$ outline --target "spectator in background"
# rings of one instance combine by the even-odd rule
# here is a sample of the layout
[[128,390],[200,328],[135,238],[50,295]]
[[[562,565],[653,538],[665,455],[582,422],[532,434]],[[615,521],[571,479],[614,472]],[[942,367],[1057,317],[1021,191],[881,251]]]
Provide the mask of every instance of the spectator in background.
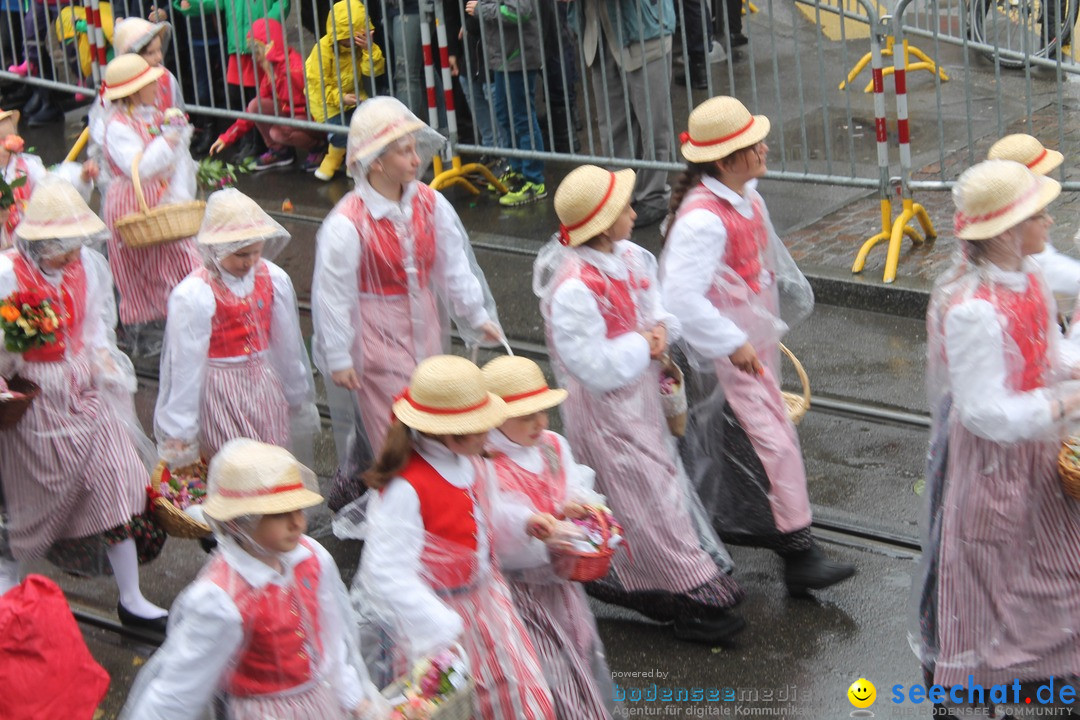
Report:
[[[636,158],[667,163],[672,157],[673,132],[670,99],[672,34],[675,28],[674,0],[660,0],[647,12],[634,0],[571,0],[570,24],[581,40],[586,64],[589,68],[600,128],[599,132],[603,153],[618,158]],[[638,172],[632,201],[639,228],[657,223],[666,216],[670,189],[665,170],[643,170]],[[630,107],[629,115],[623,110]]]
[[[248,47],[248,39],[253,21],[260,19],[271,19],[283,25],[290,12],[291,5],[290,0],[172,0],[174,9],[186,17],[197,17],[202,14],[214,14],[224,11],[228,58],[226,71],[227,91],[227,108],[239,109],[245,106],[245,94],[256,95],[257,77],[261,73]],[[258,154],[259,142],[256,134],[249,132],[246,140],[235,154],[238,159]]]
[[[465,5],[466,14],[480,17],[482,44],[486,51],[487,66],[492,72],[492,102],[498,127],[500,145],[522,150],[544,152],[544,144],[537,117],[535,103],[537,79],[543,62],[543,54],[540,42],[539,14],[532,0],[468,0]],[[510,170],[502,179],[508,190],[500,199],[500,205],[517,206],[534,202],[547,196],[543,162],[535,159],[511,157],[509,161]]]
[[[273,20],[263,19],[254,22],[248,35],[255,60],[259,68],[259,94],[246,107],[248,113],[286,117],[302,120],[307,119],[303,64],[299,53],[287,46],[281,24]],[[256,169],[260,170],[291,165],[295,159],[295,148],[308,153],[321,143],[321,134],[292,126],[260,122],[239,118],[211,145],[210,154],[215,155],[248,133],[253,127],[257,129],[268,149],[256,160]]]
[[[372,39],[374,28],[368,19],[366,9],[361,0],[341,0],[334,4],[326,19],[326,33],[312,50],[306,61],[305,70],[311,117],[315,121],[341,125],[346,129],[357,105],[368,97],[368,88],[360,76],[372,78],[385,73],[385,60],[381,49]],[[330,181],[344,164],[347,137],[345,133],[330,134],[326,155],[314,173],[317,178],[324,181]]]

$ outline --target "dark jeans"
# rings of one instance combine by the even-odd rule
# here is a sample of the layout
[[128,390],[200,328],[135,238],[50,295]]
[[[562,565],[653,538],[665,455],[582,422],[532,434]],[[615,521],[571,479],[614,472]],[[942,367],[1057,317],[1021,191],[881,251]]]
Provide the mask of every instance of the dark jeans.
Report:
[[[498,125],[500,146],[523,150],[544,151],[544,144],[537,117],[534,98],[539,71],[531,70],[524,72],[518,70],[505,73],[495,71],[492,86],[492,103]],[[521,174],[528,181],[535,183],[544,183],[544,166],[542,160],[511,158],[509,162],[512,169]]]
[[[355,108],[351,108],[342,112],[339,115],[327,117],[326,122],[330,124],[341,125],[348,128]],[[329,144],[335,147],[344,149],[347,145],[347,133],[331,133],[329,136]]]

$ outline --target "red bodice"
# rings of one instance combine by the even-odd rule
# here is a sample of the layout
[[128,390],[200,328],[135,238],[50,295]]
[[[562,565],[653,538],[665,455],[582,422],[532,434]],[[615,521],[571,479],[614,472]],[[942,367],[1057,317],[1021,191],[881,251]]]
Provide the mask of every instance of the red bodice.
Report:
[[760,292],[761,254],[767,243],[767,234],[763,211],[757,198],[753,202],[754,211],[752,219],[745,218],[726,200],[721,198],[703,185],[699,185],[687,194],[678,212],[678,217],[697,209],[704,209],[719,217],[726,229],[727,238],[723,262],[741,277],[746,284],[755,294]]
[[[230,694],[241,697],[277,693],[305,684],[311,680],[317,660],[310,656],[322,654],[319,620],[318,592],[320,576],[319,560],[312,550],[312,555],[296,565],[293,580],[287,587],[269,584],[260,589],[252,587],[219,554],[211,562],[207,577],[231,596],[241,615],[244,627],[244,646],[226,686]],[[311,549],[309,542],[301,538],[302,545]]]
[[[361,255],[358,271],[358,285],[360,292],[381,295],[403,295],[408,293],[408,279],[401,239],[393,222],[388,218],[376,220],[371,217],[359,192],[349,194],[337,209],[350,220],[361,235]],[[412,201],[412,222],[413,260],[420,288],[427,287],[431,271],[436,259],[434,217],[436,197],[434,190],[422,183],[417,183],[417,190]]]
[[22,353],[24,360],[31,362],[59,362],[64,360],[66,351],[70,349],[72,354],[79,353],[83,344],[83,324],[85,320],[86,274],[81,259],[71,263],[64,268],[62,284],[59,288],[48,282],[37,267],[27,260],[16,250],[8,250],[8,257],[12,260],[19,290],[25,292],[34,291],[49,299],[59,320],[59,326],[56,332],[56,342],[46,346],[30,349]]
[[[473,496],[468,490],[451,485],[419,453],[415,452],[399,474],[412,486],[418,497],[425,536],[425,544],[422,559],[428,579],[436,589],[451,589],[470,584],[475,563],[475,554],[478,547],[478,533]],[[470,551],[466,557],[462,550]]]
[[213,358],[237,357],[265,351],[269,344],[273,311],[274,290],[267,266],[262,261],[256,266],[253,291],[242,299],[229,290],[221,279],[211,274],[205,267],[197,270],[199,277],[210,286],[214,294],[216,307],[212,322],[212,329],[208,357]]
[[617,280],[603,273],[591,264],[583,263],[580,273],[580,279],[595,296],[606,327],[606,337],[610,339],[637,330],[637,312],[632,291],[632,280]]
[[1047,326],[1049,315],[1044,289],[1038,278],[1033,274],[1028,276],[1027,288],[1020,293],[996,284],[992,289],[984,285],[976,291],[974,297],[990,302],[1004,322],[1005,331],[1015,344],[1024,360],[1024,365],[1020,376],[1012,378],[1016,390],[1023,392],[1045,386],[1049,372],[1048,341]]

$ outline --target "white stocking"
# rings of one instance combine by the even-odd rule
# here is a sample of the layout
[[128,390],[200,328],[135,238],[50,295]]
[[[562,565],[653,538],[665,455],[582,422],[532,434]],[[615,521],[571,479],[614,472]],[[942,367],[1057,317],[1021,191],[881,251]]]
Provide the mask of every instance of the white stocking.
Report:
[[166,616],[168,611],[151,603],[142,595],[139,584],[139,573],[137,552],[134,540],[130,538],[108,547],[107,554],[119,590],[120,602],[129,612],[140,617],[151,619]]
[[0,596],[20,583],[21,579],[21,567],[19,562],[11,558],[7,558],[0,555]]

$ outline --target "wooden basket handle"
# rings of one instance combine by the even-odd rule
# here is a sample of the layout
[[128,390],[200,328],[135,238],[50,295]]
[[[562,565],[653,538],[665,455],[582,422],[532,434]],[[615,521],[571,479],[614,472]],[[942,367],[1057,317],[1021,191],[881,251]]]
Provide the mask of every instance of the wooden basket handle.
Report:
[[811,394],[809,378],[803,366],[796,356],[782,343],[779,343],[779,347],[782,352],[791,362],[799,378],[802,388],[802,398],[807,408],[809,408],[811,400]]
[[143,155],[143,151],[139,151],[134,158],[132,165],[132,180],[136,196],[143,214],[147,214],[150,209],[147,203],[143,192],[138,167]]

